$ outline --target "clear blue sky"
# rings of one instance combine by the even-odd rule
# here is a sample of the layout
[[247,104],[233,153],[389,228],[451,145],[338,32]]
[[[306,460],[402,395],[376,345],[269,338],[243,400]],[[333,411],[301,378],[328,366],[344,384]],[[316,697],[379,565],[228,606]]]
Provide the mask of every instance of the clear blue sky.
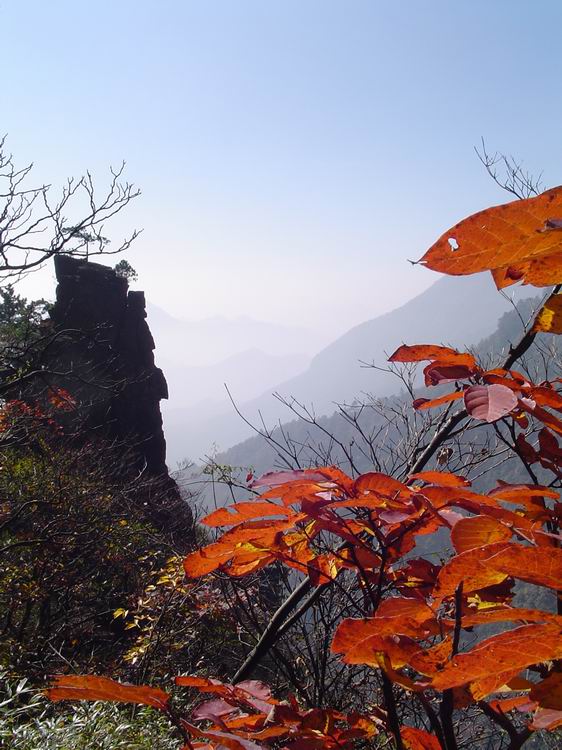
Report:
[[418,258],[440,233],[463,216],[504,198],[484,173],[472,150],[483,135],[489,147],[515,155],[535,174],[543,170],[545,186],[562,183],[562,2],[539,0],[364,2],[357,0],[199,0],[28,1],[0,0],[2,88],[0,130],[9,134],[9,145],[19,162],[35,161],[38,179],[56,183],[90,168],[101,185],[109,165],[127,160],[127,174],[143,191],[142,197],[106,231],[117,241],[134,225],[145,231],[127,257],[140,273],[139,285],[154,302],[183,317],[242,316],[331,328],[335,333],[401,303],[434,280],[430,271],[407,265],[406,258]]

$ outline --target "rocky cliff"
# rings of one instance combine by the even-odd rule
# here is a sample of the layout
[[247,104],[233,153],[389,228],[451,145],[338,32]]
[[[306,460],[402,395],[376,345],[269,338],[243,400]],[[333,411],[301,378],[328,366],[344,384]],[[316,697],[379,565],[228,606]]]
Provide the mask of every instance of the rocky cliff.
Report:
[[129,291],[127,281],[107,266],[65,256],[56,256],[55,267],[57,281],[56,302],[51,312],[52,325],[58,337],[53,344],[52,353],[59,374],[58,379],[78,403],[72,419],[78,419],[81,432],[114,442],[127,464],[125,468],[160,481],[160,489],[165,488],[164,499],[150,501],[159,526],[191,527],[191,516],[188,505],[181,500],[177,486],[169,476],[166,464],[166,444],[162,427],[160,401],[168,396],[165,377],[154,361],[154,342],[146,320],[144,292]]

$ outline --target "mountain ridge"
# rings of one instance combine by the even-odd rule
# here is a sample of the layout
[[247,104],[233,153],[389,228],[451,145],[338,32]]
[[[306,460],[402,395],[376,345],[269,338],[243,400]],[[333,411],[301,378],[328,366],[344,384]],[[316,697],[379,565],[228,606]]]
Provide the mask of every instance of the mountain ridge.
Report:
[[[463,347],[475,344],[495,330],[499,317],[513,305],[506,295],[499,295],[488,273],[470,277],[440,278],[427,290],[394,310],[355,326],[316,354],[305,371],[267,390],[258,397],[244,402],[231,392],[240,410],[253,424],[274,424],[287,417],[287,410],[279,400],[272,397],[274,392],[289,400],[295,399],[319,415],[325,415],[334,411],[338,403],[345,403],[365,393],[374,393],[379,397],[391,395],[395,390],[395,380],[386,372],[361,366],[361,362],[374,362],[382,367],[386,361],[385,351],[388,355],[402,343],[435,343]],[[196,460],[208,453],[211,446],[217,444],[221,452],[250,436],[252,430],[233,409],[223,414],[208,415],[199,425],[185,421],[190,416],[179,410],[165,408],[165,421],[171,462],[187,457]],[[516,300],[535,292],[520,288],[512,292]]]

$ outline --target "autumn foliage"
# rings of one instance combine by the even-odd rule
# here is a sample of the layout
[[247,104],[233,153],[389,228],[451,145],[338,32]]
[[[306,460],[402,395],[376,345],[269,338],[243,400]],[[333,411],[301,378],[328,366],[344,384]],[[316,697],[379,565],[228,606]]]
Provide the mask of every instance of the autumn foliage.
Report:
[[[58,676],[49,690],[51,699],[106,699],[148,704],[165,712],[182,737],[184,748],[293,748],[299,750],[376,746],[380,738],[391,737],[397,749],[451,750],[470,745],[459,734],[457,720],[464,713],[503,731],[512,749],[521,747],[535,730],[553,730],[562,725],[562,605],[558,592],[562,587],[561,510],[558,487],[562,471],[560,378],[535,384],[512,366],[539,331],[560,333],[562,307],[556,288],[528,333],[501,368],[483,369],[472,354],[437,345],[419,344],[398,347],[391,362],[424,362],[425,387],[440,387],[437,397],[415,399],[413,409],[443,409],[443,419],[409,476],[393,477],[374,471],[352,478],[335,466],[271,473],[249,481],[252,498],[215,511],[202,520],[208,527],[225,529],[215,541],[185,557],[184,568],[189,580],[216,573],[239,579],[280,563],[317,590],[337,585],[342,576],[351,576],[363,602],[359,616],[339,620],[330,651],[345,665],[365,665],[380,674],[381,703],[363,703],[362,710],[344,713],[328,707],[302,706],[292,695],[277,699],[257,680],[242,680],[232,686],[201,675],[177,677],[175,685],[207,696],[188,718],[177,715],[166,692],[143,686],[127,686],[93,676]],[[535,197],[476,213],[444,234],[420,262],[443,273],[464,274],[490,269],[499,288],[519,280],[542,287],[562,283],[562,187]],[[510,448],[529,471],[529,484],[500,483],[488,492],[476,491],[466,477],[426,467],[455,424],[494,423],[507,424],[512,440]],[[515,598],[519,581],[544,591],[549,605],[539,608],[520,606]],[[438,533],[443,545],[442,561],[437,565],[418,552],[419,539]],[[542,483],[532,480],[535,465],[549,478]],[[400,700],[419,706],[419,712],[400,708]],[[530,425],[539,431],[536,439],[530,438]]]

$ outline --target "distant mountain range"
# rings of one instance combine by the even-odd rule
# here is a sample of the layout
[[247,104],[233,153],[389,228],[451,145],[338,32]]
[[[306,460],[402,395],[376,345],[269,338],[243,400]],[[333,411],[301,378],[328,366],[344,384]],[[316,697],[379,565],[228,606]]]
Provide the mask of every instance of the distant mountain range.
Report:
[[228,401],[225,384],[242,400],[248,400],[261,393],[271,385],[305,370],[310,362],[311,357],[303,354],[290,354],[275,356],[256,349],[248,349],[214,364],[188,367],[168,360],[163,357],[159,358],[158,363],[165,372],[170,398],[169,403],[173,409],[199,407],[203,409],[207,407],[223,409]]
[[[319,415],[332,415],[338,403],[349,403],[362,394],[369,393],[381,397],[392,395],[397,389],[396,379],[387,373],[361,365],[368,362],[384,367],[388,355],[402,343],[438,343],[461,347],[473,345],[493,332],[501,315],[512,307],[509,298],[497,292],[489,275],[482,274],[470,277],[441,278],[425,292],[393,311],[356,326],[320,351],[305,370],[285,380],[281,375],[256,398],[246,399],[243,387],[230,389],[242,414],[253,424],[271,426],[291,419],[291,412],[271,394],[276,393],[289,400],[293,398]],[[178,409],[172,401],[164,411],[169,465],[187,457],[198,461],[217,449],[223,451],[249,437],[253,431],[231,407],[217,410],[213,404]],[[523,288],[514,293],[519,299],[537,292]],[[243,370],[249,379],[252,363],[242,358]]]
[[[356,468],[362,472],[372,470],[373,463],[367,445],[371,435],[377,435],[378,429],[385,421],[378,408],[371,408],[367,399],[365,408],[353,407],[347,409],[348,413],[358,416],[358,424],[362,432],[339,411],[320,418],[317,425],[312,425],[302,420],[293,419],[274,429],[271,443],[258,435],[239,443],[217,457],[218,463],[236,467],[252,468],[258,475],[273,468],[283,467],[283,455],[277,446],[291,444],[298,447],[300,465],[305,466],[316,464],[324,451],[331,456],[325,463],[335,462],[347,471],[353,471],[342,447],[333,441],[330,445],[327,435],[333,435],[351,453]],[[523,333],[523,322],[527,323],[536,310],[540,297],[520,301],[517,309],[504,313],[497,322],[495,331],[472,348],[483,365],[496,366],[503,361],[509,352],[510,344],[520,340]],[[545,360],[559,361],[561,346],[556,337],[540,334],[537,340],[541,348],[532,347],[523,362],[538,383],[545,375]],[[385,399],[385,406],[395,408],[404,403],[410,410],[413,397],[397,388],[392,396]],[[514,481],[526,481],[522,475],[510,476],[514,469],[503,466],[502,479]],[[441,391],[435,388],[427,389],[420,386],[419,395],[434,397]],[[554,356],[546,357],[541,353],[550,350]],[[523,363],[518,363],[515,369],[521,369]],[[446,393],[451,388],[447,386],[442,389]],[[385,430],[383,442],[389,437]]]
[[323,336],[304,327],[283,325],[242,317],[232,319],[216,317],[199,320],[185,320],[170,315],[160,308],[148,302],[147,307],[147,320],[156,343],[156,359],[159,366],[174,364],[181,364],[190,367],[216,364],[248,350],[257,350],[275,357],[298,354],[313,355],[330,341],[329,333]]

